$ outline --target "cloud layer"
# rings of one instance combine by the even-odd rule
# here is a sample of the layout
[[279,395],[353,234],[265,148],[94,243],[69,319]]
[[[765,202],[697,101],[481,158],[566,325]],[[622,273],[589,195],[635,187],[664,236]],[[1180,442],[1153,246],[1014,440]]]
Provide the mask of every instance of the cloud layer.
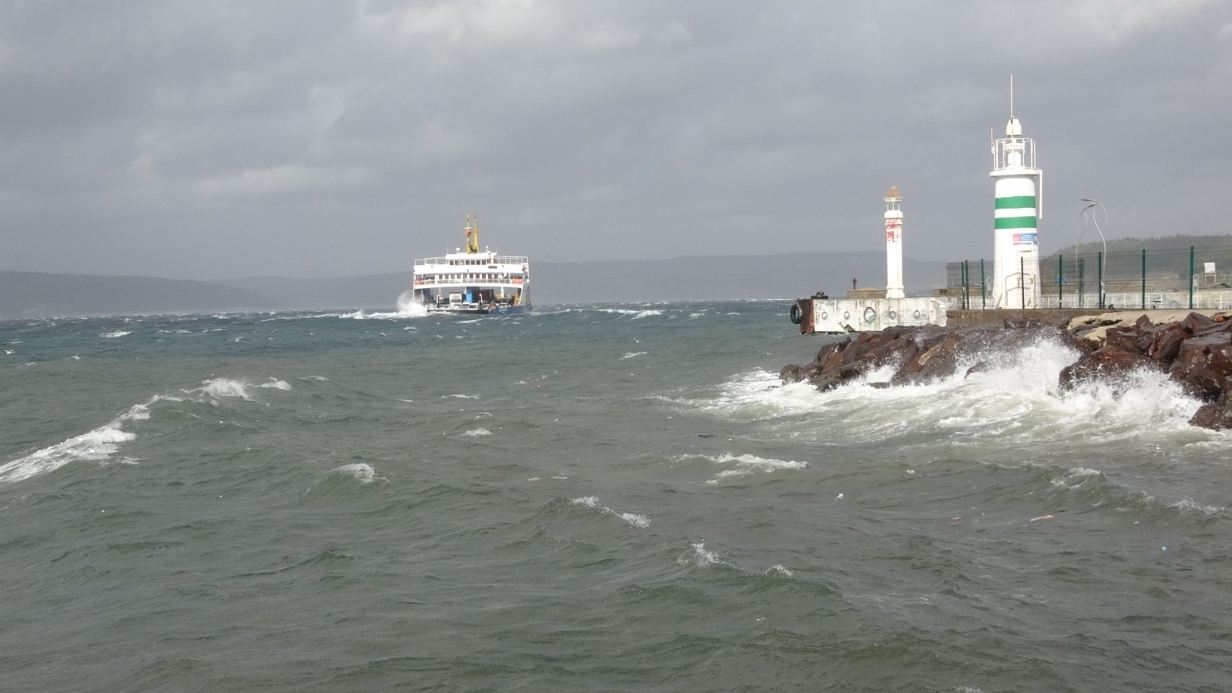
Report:
[[682,255],[878,249],[883,192],[894,182],[904,193],[906,255],[931,260],[992,255],[989,129],[1001,132],[1009,113],[1008,80],[1015,74],[1015,111],[1037,143],[1045,180],[1043,251],[1073,242],[1080,197],[1099,198],[1109,209],[1113,237],[1228,232],[1217,211],[1229,173],[1221,137],[1232,105],[1232,3],[1207,0],[768,2],[631,1],[603,3],[528,0],[180,2],[122,0],[108,3],[11,2],[0,10],[0,269],[154,275],[187,278],[350,275],[407,270],[412,259],[458,245],[465,211],[479,211],[487,244],[542,260],[663,258]]

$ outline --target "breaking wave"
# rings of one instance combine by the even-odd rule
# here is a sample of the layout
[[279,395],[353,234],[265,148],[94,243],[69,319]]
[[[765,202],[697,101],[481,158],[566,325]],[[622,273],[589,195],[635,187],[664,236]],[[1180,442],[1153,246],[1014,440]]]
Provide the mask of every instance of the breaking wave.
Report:
[[594,311],[625,316],[629,316],[633,319],[640,319],[650,317],[663,315],[663,311],[655,309],[630,309],[608,308],[598,308]]
[[650,521],[646,516],[633,513],[621,513],[599,504],[599,499],[595,496],[587,496],[570,500],[571,504],[597,510],[618,517],[632,526],[642,529],[646,528],[650,525]]
[[985,370],[965,374],[976,361],[959,365],[955,375],[927,383],[886,388],[885,384],[895,368],[888,366],[834,390],[820,392],[806,382],[783,385],[777,374],[758,369],[736,376],[722,386],[714,398],[676,401],[725,419],[765,422],[781,433],[803,441],[842,445],[885,441],[903,437],[950,444],[1001,438],[1006,444],[1060,443],[1064,445],[1085,445],[1121,441],[1168,441],[1185,444],[1214,440],[1232,442],[1231,436],[1189,426],[1188,421],[1201,403],[1185,394],[1180,385],[1159,372],[1139,371],[1115,382],[1095,381],[1084,383],[1069,392],[1060,392],[1058,372],[1079,356],[1068,347],[1044,340],[1011,352],[981,355]]
[[376,476],[376,471],[371,465],[364,463],[357,463],[353,464],[348,464],[335,468],[330,472],[353,478],[362,483],[369,484],[379,480],[384,482],[385,478]]
[[73,461],[106,461],[119,450],[121,445],[137,438],[136,434],[125,429],[126,425],[149,418],[149,406],[160,398],[156,397],[145,403],[132,406],[127,411],[106,424],[83,434],[73,437],[0,466],[0,483],[12,483],[40,474],[53,471]]
[[394,320],[424,317],[428,315],[427,308],[413,300],[413,291],[408,291],[400,295],[396,302],[397,310],[390,312],[369,312],[362,310],[328,317],[337,317],[361,320]]

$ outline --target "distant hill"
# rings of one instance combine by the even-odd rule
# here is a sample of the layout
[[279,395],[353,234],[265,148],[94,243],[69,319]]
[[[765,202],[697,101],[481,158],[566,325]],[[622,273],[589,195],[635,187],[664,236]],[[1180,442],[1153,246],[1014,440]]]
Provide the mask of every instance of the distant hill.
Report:
[[[657,260],[578,262],[532,262],[532,302],[538,304],[792,298],[823,290],[833,296],[842,296],[856,277],[861,288],[885,285],[885,253],[870,251],[837,253],[815,252],[751,256],[704,256]],[[199,312],[235,310],[363,308],[392,310],[401,294],[411,289],[410,271],[357,277],[298,279],[274,277],[254,277],[206,282],[142,277],[0,272],[0,317]],[[944,263],[903,260],[908,294],[923,294],[946,283]]]
[[259,295],[284,308],[293,309],[372,308],[389,309],[396,306],[398,297],[412,287],[411,271],[406,272],[337,278],[288,278],[265,276],[213,281],[210,284],[240,288]]
[[[1112,253],[1140,252],[1145,249],[1150,254],[1154,252],[1187,252],[1191,246],[1198,250],[1232,249],[1232,235],[1172,235],[1174,236],[1153,237],[1144,239],[1132,238],[1121,238],[1107,241],[1107,252]],[[1076,249],[1082,254],[1093,254],[1103,251],[1104,245],[1097,236],[1092,242],[1089,230],[1081,246],[1071,245],[1053,253],[1047,257],[1055,257],[1059,254],[1072,255]]]
[[[1205,266],[1210,263],[1216,267],[1221,281],[1230,280],[1229,273],[1232,269],[1232,235],[1211,236],[1176,235],[1143,239],[1127,238],[1107,241],[1107,253],[1103,260],[1106,281],[1139,281],[1143,274],[1143,250],[1146,256],[1145,275],[1157,279],[1165,277],[1176,278],[1180,286],[1188,286],[1186,278],[1190,274],[1191,248],[1194,274],[1203,274]],[[1076,257],[1083,257],[1088,277],[1093,282],[1096,278],[1098,254],[1104,252],[1104,244],[1097,239],[1093,242],[1086,242],[1079,246],[1069,246],[1040,259],[1043,275],[1054,279],[1061,268],[1071,280],[1076,274]]]
[[[665,260],[615,261],[576,263],[532,263],[534,302],[548,303],[683,300],[714,300],[763,298],[796,298],[822,290],[833,296],[843,296],[855,277],[860,287],[884,287],[886,273],[885,252],[862,252],[806,252],[774,255],[685,257]],[[904,258],[905,283],[908,294],[921,294],[946,284],[945,262],[919,262]]]
[[277,307],[274,302],[245,289],[202,282],[147,277],[83,275],[0,271],[0,318],[102,315],[112,314],[185,313]]
[[[827,253],[819,252],[744,256],[701,256],[656,260],[569,262],[532,262],[532,303],[540,304],[768,298],[792,298],[823,290],[833,296],[843,296],[854,276],[862,287],[884,286],[886,268],[883,251]],[[411,272],[325,279],[292,279],[262,276],[214,282],[243,288],[293,308],[392,308],[400,294],[411,289]],[[932,288],[946,285],[944,262],[921,262],[903,259],[907,293],[928,293]]]

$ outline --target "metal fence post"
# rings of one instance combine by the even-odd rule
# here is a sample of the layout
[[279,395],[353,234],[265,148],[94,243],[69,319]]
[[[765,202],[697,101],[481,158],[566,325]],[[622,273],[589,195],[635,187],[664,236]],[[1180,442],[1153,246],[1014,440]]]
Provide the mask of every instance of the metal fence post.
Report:
[[1025,299],[1025,258],[1020,256],[1020,309],[1026,310]]
[[1189,271],[1189,275],[1188,279],[1189,289],[1189,298],[1188,307],[1191,311],[1194,306],[1194,280],[1195,258],[1195,253],[1194,246],[1190,246]]
[[982,309],[986,309],[986,283],[984,261],[982,258],[980,262],[981,274],[981,293]]
[[1141,307],[1144,311],[1146,308],[1145,294],[1146,292],[1146,249],[1143,247],[1142,254],[1142,260],[1141,265],[1142,269],[1141,274]]
[[1085,258],[1078,258],[1078,308],[1084,308],[1084,274]]
[[965,288],[964,289],[965,281],[963,267],[963,261],[957,262],[959,274],[959,293],[958,297],[959,301],[959,309],[962,309],[964,300]]
[[1058,309],[1063,308],[1063,280],[1064,276],[1063,259],[1063,254],[1058,254]]
[[1097,255],[1098,301],[1098,306],[1101,310],[1105,308],[1105,298],[1103,272],[1103,254],[1101,250]]
[[969,261],[965,260],[963,261],[964,291],[964,309],[970,309],[970,268]]

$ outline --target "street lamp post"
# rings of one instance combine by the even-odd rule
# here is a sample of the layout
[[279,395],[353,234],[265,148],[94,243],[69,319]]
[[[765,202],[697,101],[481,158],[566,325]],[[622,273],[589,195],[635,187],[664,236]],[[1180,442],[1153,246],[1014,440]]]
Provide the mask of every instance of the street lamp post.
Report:
[[[1089,215],[1103,245],[1103,251],[1100,268],[1100,307],[1103,307],[1106,293],[1105,288],[1107,251],[1106,240],[1094,212]],[[1085,221],[1087,212],[1097,206],[1105,213],[1105,225],[1108,225],[1108,214],[1106,208],[1099,202],[1090,198],[1082,198],[1082,201],[1089,204],[1080,212],[1080,231],[1078,244],[1080,245],[1086,229]]]

